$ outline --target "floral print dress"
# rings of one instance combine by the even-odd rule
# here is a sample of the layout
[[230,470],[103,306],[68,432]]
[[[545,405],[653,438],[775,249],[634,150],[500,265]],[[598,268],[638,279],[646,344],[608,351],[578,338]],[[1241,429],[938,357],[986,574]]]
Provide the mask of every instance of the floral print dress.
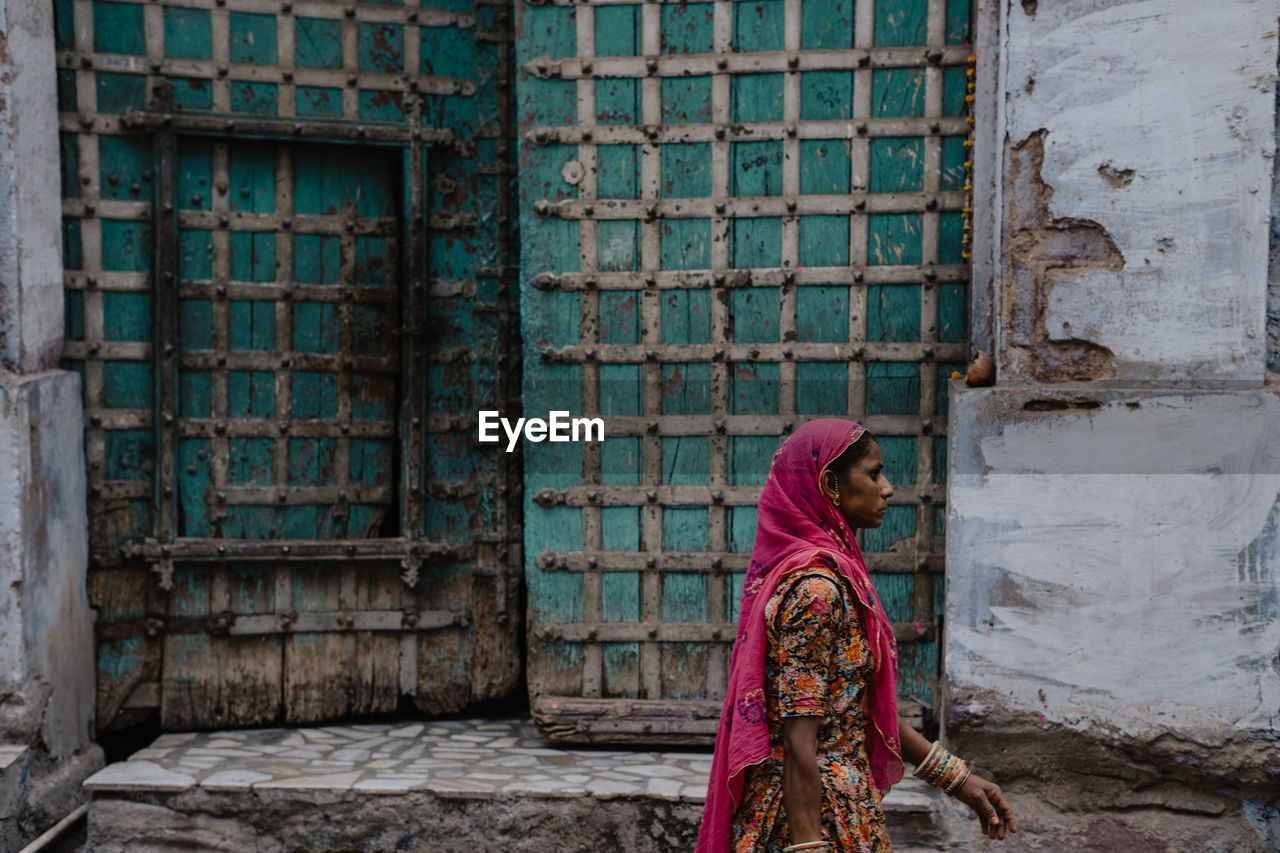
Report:
[[770,757],[746,771],[742,800],[732,817],[732,853],[778,853],[792,842],[783,800],[783,772],[782,719],[789,716],[822,716],[817,739],[817,760],[823,784],[821,815],[823,836],[833,850],[854,853],[887,853],[891,850],[879,794],[872,783],[865,742],[869,723],[866,702],[866,684],[873,671],[872,653],[847,584],[830,559],[819,557],[809,566],[784,579],[770,597],[764,610],[769,639],[766,666],[766,711],[772,750]]

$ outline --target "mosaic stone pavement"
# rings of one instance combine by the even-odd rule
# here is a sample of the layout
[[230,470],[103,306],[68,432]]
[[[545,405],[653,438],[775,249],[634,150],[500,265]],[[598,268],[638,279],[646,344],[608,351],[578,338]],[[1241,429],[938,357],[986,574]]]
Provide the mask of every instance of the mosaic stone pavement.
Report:
[[[450,797],[486,797],[504,795],[594,797],[643,796],[673,800],[703,802],[712,758],[708,751],[646,751],[571,747],[541,739],[530,720],[468,720],[164,734],[125,761],[113,763],[84,782],[89,791],[181,791],[197,787],[213,791],[283,788],[380,793],[427,791]],[[931,808],[931,792],[909,776],[886,799],[887,810],[922,811]]]

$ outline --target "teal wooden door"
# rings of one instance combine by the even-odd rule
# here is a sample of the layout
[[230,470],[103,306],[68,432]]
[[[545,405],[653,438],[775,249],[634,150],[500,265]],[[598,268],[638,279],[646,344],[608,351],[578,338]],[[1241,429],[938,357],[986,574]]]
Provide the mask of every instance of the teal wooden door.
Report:
[[897,493],[882,527],[863,535],[864,551],[901,642],[901,698],[930,704],[935,689],[942,582],[946,377],[965,360],[968,0],[752,0],[656,3],[518,3],[521,151],[522,303],[526,413],[565,408],[606,418],[605,443],[526,446],[525,561],[530,617],[529,681],[534,717],[547,735],[574,740],[710,741],[719,713],[760,488],[778,440],[807,417],[837,415],[862,420],[879,439]]
[[56,0],[67,313],[65,364],[84,378],[91,531],[90,598],[97,611],[99,729],[110,730],[154,720],[167,729],[318,721],[405,709],[442,714],[511,694],[519,679],[518,516],[506,505],[512,461],[478,454],[471,440],[477,408],[500,408],[508,390],[511,319],[505,308],[509,152],[503,69],[509,49],[502,10],[457,0],[424,8],[382,3],[312,4]]

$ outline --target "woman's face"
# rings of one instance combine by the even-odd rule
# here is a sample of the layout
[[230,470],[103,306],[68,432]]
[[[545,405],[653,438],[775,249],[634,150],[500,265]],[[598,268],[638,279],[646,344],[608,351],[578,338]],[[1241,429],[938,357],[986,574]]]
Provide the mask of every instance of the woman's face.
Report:
[[842,479],[829,470],[825,475],[823,486],[829,497],[835,498],[837,507],[850,526],[856,529],[877,528],[883,523],[889,499],[894,493],[893,487],[883,473],[883,461],[878,443],[872,440],[870,451],[849,469]]

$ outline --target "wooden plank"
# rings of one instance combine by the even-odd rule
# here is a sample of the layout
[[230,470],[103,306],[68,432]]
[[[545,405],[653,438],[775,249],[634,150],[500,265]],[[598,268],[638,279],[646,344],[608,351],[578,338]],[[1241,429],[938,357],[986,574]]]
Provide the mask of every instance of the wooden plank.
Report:
[[584,699],[573,696],[537,696],[531,704],[532,715],[540,730],[553,739],[572,742],[591,743],[641,744],[658,742],[679,746],[709,746],[714,742],[722,700],[684,700]]

